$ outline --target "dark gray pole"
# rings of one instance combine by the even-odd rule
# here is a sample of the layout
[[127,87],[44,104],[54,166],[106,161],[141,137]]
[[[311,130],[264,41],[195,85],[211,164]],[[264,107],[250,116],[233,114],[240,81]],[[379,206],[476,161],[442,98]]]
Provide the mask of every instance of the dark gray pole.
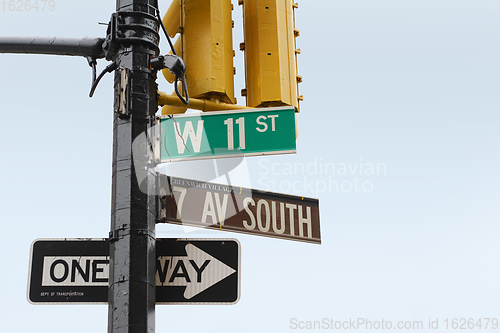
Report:
[[158,5],[156,0],[117,0],[115,13],[108,29],[108,38],[105,44],[108,49],[107,59],[116,61],[118,68],[115,72],[115,93],[114,106],[115,112],[113,134],[112,205],[110,243],[110,283],[108,301],[108,333],[130,333],[134,332],[151,333],[155,331],[155,290],[156,248],[155,225],[156,211],[154,194],[155,176],[147,167],[153,160],[149,144],[143,143],[133,145],[135,139],[144,135],[153,123],[157,107],[157,96],[156,73],[150,69],[150,58],[158,56],[159,22],[155,15]]

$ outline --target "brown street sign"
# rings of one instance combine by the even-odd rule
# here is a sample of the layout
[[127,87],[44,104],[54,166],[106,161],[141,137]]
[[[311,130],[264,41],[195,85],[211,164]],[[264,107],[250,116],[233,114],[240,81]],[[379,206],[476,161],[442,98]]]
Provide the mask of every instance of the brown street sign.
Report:
[[160,175],[160,222],[178,224],[264,236],[320,244],[319,200],[311,198],[269,192],[235,186],[225,185]]

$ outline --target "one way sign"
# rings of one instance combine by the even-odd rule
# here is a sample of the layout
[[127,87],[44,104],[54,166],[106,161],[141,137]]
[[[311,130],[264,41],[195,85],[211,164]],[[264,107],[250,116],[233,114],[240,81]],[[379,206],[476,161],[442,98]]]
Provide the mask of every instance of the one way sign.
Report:
[[156,292],[157,304],[212,304],[216,303],[233,304],[239,300],[240,263],[240,244],[236,239],[226,240],[205,240],[201,239],[195,240],[157,239],[157,257]]
[[[156,284],[156,304],[234,304],[239,300],[240,290],[240,243],[233,239],[157,239]],[[38,240],[33,243],[28,288],[28,298],[31,303],[38,304],[73,303],[77,304],[88,303],[107,303],[109,280],[109,243],[107,239],[61,239],[57,240]]]

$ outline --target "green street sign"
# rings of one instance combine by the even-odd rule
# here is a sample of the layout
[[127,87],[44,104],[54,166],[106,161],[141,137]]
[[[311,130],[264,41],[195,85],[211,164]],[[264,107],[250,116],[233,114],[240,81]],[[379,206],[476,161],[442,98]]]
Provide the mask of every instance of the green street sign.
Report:
[[237,111],[226,111],[162,116],[160,120],[161,140],[160,155],[161,163],[184,160],[207,159],[226,157],[253,156],[296,153],[295,109],[292,107],[280,107],[277,108],[248,109]]

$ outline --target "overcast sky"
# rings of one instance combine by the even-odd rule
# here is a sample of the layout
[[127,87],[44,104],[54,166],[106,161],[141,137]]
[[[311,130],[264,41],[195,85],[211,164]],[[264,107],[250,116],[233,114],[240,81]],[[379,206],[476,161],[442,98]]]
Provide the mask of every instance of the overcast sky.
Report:
[[[168,225],[157,225],[157,237],[236,238],[241,242],[241,299],[235,306],[156,306],[156,332],[294,332],[306,327],[308,321],[326,323],[352,321],[391,322],[393,332],[399,322],[422,322],[424,330],[438,319],[438,331],[450,330],[454,318],[474,319],[473,331],[484,332],[487,318],[500,318],[500,178],[499,174],[500,114],[500,2],[490,0],[302,0],[296,13],[297,45],[301,50],[298,67],[304,81],[299,88],[304,98],[299,116],[299,132],[296,155],[245,158],[243,171],[233,175],[233,182],[248,187],[320,199],[322,245]],[[31,242],[39,238],[107,238],[110,226],[113,89],[112,74],[105,77],[90,100],[91,69],[84,58],[25,55],[0,55],[1,154],[0,231],[0,270],[2,332],[104,332],[107,326],[107,307],[103,305],[30,305],[26,297]],[[82,37],[105,37],[106,24],[115,8],[115,1],[52,0],[55,9],[11,11],[8,0],[0,4],[0,35]],[[234,36],[237,98],[241,105],[245,100],[238,94],[244,86],[243,55],[238,46],[242,39],[241,7],[233,0]],[[191,166],[163,167],[164,171],[188,176],[200,176]],[[160,88],[170,94],[173,88],[160,77]],[[166,11],[170,1],[160,1],[160,10]],[[162,40],[162,53],[168,53],[168,45]],[[106,61],[99,61],[99,71],[106,67]]]

